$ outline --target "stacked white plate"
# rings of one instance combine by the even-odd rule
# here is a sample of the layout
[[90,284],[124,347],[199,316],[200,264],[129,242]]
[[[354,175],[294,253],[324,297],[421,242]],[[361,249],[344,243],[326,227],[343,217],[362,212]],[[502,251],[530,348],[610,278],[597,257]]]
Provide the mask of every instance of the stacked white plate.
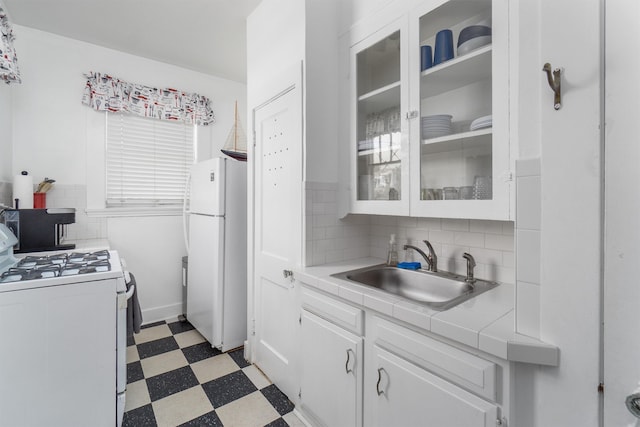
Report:
[[470,126],[470,130],[472,131],[485,128],[492,127],[492,115],[487,115],[473,120]]
[[372,139],[368,139],[366,140],[362,140],[358,142],[358,151],[370,150],[374,148],[374,142]]
[[450,115],[431,115],[427,116],[421,117],[421,124],[422,138],[425,139],[434,138],[451,134],[452,130],[451,122],[452,116]]

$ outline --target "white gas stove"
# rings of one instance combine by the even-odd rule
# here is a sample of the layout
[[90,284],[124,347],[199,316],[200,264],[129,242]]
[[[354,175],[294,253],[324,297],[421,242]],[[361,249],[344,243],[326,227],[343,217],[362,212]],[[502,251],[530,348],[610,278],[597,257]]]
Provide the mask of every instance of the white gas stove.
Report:
[[124,410],[126,379],[126,317],[127,299],[134,291],[126,292],[125,276],[118,253],[113,251],[41,253],[15,258],[12,248],[18,241],[8,228],[0,223],[0,336],[2,340],[0,357],[0,425],[30,425],[65,426],[73,425],[120,426]]

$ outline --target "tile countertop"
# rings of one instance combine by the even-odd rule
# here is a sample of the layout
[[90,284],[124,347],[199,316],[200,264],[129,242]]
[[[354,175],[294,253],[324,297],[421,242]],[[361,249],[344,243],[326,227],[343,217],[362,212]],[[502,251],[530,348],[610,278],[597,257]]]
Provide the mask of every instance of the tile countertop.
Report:
[[438,311],[430,308],[367,286],[336,278],[330,275],[337,273],[384,263],[384,261],[376,258],[364,258],[360,259],[309,267],[303,267],[295,271],[295,277],[303,283],[339,297],[350,302],[379,312],[391,317],[509,361],[555,366],[559,365],[559,351],[557,347],[515,332],[514,286],[510,284],[502,284],[446,311]]

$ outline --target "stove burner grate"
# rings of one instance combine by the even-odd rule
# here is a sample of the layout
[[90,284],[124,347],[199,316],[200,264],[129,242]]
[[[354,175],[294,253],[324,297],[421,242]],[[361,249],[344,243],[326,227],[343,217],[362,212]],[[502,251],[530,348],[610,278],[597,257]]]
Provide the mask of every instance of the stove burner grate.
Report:
[[27,256],[18,261],[15,265],[0,275],[0,283],[39,279],[92,273],[110,271],[111,269],[109,252],[105,250],[89,253],[80,253],[76,252],[69,254],[59,254],[47,256]]

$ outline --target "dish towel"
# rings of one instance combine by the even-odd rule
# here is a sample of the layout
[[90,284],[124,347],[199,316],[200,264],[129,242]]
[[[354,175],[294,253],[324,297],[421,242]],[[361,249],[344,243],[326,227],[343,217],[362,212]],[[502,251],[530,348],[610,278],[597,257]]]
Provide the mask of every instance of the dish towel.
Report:
[[131,336],[134,333],[139,333],[142,322],[142,315],[140,306],[137,294],[138,287],[136,286],[136,282],[135,278],[133,274],[129,273],[130,279],[126,284],[128,291],[132,285],[135,286],[133,293],[127,304],[127,336]]

